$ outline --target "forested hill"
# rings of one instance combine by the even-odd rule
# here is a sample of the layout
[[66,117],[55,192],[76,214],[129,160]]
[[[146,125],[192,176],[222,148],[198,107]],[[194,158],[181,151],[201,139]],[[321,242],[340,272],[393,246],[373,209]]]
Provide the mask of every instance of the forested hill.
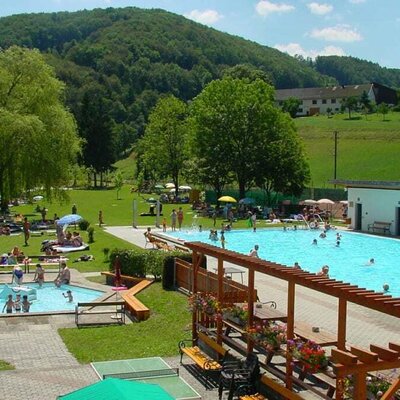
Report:
[[118,153],[127,148],[143,130],[149,112],[162,93],[171,93],[184,100],[193,99],[208,82],[223,75],[224,69],[239,64],[248,64],[262,70],[278,88],[305,87],[324,85],[335,80],[323,76],[306,64],[276,50],[209,28],[177,15],[161,10],[144,10],[136,8],[113,9],[109,8],[70,13],[64,12],[45,14],[24,14],[0,18],[0,48],[6,48],[12,45],[34,47],[47,54],[48,62],[55,66],[58,76],[67,83],[67,101],[81,126],[80,116],[86,113],[80,108],[86,93],[88,98],[101,97],[102,114],[110,115]]
[[344,85],[351,84],[357,84],[371,82],[376,82],[394,88],[400,88],[400,69],[380,67],[379,64],[353,57],[325,56],[321,56],[316,59],[314,65],[316,70],[322,74],[325,74],[334,77],[339,83]]
[[[330,57],[321,57],[317,63],[308,63],[275,50],[238,37],[223,33],[174,14],[161,10],[145,10],[137,8],[112,9],[108,8],[89,11],[30,14],[24,14],[0,18],[0,49],[15,45],[37,48],[46,54],[47,61],[54,66],[59,77],[67,84],[66,101],[76,117],[82,136],[87,128],[87,116],[91,115],[93,119],[103,131],[107,129],[112,135],[109,148],[114,144],[117,157],[121,156],[142,133],[150,111],[160,96],[166,93],[171,93],[185,101],[196,96],[208,82],[222,76],[227,68],[240,64],[259,70],[278,88],[311,87],[340,83],[363,83],[371,80],[367,73],[361,75],[358,67],[353,68],[359,75],[354,75],[343,67],[328,68]],[[374,80],[394,86],[390,82],[373,75]],[[342,75],[349,81],[341,82]],[[328,77],[324,72],[338,78]],[[349,76],[340,73],[343,69]]]

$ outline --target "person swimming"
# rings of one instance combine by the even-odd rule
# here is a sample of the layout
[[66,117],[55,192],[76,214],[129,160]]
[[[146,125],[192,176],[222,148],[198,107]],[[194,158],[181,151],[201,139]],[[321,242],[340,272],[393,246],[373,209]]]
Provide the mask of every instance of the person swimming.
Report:
[[384,283],[382,287],[384,292],[385,293],[389,292],[389,290],[390,288],[388,283]]
[[313,245],[317,245],[318,244],[317,239],[313,239],[312,244]]

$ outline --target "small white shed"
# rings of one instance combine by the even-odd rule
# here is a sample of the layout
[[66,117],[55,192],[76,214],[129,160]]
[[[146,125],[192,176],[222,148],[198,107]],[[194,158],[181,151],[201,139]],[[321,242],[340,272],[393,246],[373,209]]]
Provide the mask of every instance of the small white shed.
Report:
[[382,230],[382,233],[389,233],[392,235],[400,235],[400,182],[388,181],[367,181],[345,180],[336,180],[331,182],[343,186],[347,189],[348,199],[348,210],[347,214],[351,221],[351,229],[368,232],[368,226],[372,227],[375,222],[383,222],[389,224],[387,232]]

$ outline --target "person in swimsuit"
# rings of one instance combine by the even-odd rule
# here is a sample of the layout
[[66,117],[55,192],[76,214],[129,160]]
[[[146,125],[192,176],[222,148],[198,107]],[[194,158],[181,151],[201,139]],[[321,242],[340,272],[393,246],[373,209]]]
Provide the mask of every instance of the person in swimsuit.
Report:
[[73,301],[73,296],[71,290],[67,290],[67,292],[62,294],[64,295],[63,296],[66,298],[68,298],[68,302],[72,303]]
[[21,296],[20,294],[16,294],[16,298],[14,302],[14,308],[16,312],[16,313],[20,313],[21,311]]
[[45,271],[39,262],[36,266],[36,270],[35,272],[34,279],[33,280],[39,284],[39,287],[42,287],[44,281],[44,277]]
[[6,314],[11,314],[13,310],[14,306],[14,302],[12,298],[12,294],[8,295],[8,298],[3,307],[2,313],[6,309]]
[[23,295],[22,308],[22,312],[29,312],[30,308],[30,307],[32,303],[28,301],[28,297],[27,295]]

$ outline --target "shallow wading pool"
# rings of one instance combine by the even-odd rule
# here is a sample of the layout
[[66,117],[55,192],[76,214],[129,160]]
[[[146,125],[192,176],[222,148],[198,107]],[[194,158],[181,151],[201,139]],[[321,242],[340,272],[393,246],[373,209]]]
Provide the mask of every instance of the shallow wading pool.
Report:
[[[30,312],[45,312],[70,311],[74,311],[75,307],[78,302],[90,302],[95,300],[104,294],[104,292],[86,288],[70,285],[63,285],[59,288],[55,287],[54,283],[44,283],[41,289],[37,283],[28,283],[21,286],[36,289],[36,300],[32,300],[32,304],[30,308]],[[62,295],[68,290],[71,290],[73,298],[73,302],[68,302],[68,298],[66,298]],[[16,288],[12,291],[14,300],[17,293],[21,293],[21,299],[22,301],[23,291]],[[2,310],[5,302],[5,298],[0,298],[0,311]],[[5,284],[0,284],[0,295],[5,287]],[[8,285],[12,287],[16,285]]]

